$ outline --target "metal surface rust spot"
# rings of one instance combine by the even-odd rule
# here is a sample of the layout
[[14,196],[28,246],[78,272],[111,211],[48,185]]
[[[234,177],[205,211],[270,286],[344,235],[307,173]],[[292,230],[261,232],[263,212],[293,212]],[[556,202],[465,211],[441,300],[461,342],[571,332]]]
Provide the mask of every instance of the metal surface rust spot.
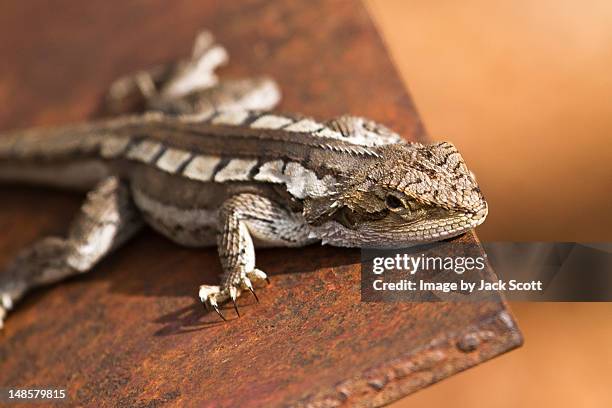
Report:
[[457,343],[457,347],[462,351],[467,353],[476,350],[480,344],[480,340],[475,333],[469,333],[461,338]]

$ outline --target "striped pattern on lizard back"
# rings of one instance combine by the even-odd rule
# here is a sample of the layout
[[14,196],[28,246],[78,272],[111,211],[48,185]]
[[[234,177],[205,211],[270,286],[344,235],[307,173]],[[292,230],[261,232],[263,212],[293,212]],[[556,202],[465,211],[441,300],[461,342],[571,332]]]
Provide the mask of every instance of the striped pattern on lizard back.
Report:
[[99,157],[110,162],[143,163],[162,172],[194,181],[219,183],[234,182],[249,182],[283,184],[295,199],[302,199],[306,196],[314,197],[326,194],[336,181],[334,176],[344,174],[352,168],[351,163],[379,156],[367,143],[357,144],[342,133],[310,118],[282,115],[275,113],[247,111],[223,111],[210,113],[205,117],[188,116],[176,117],[156,113],[97,122],[90,124],[58,128],[42,137],[34,131],[15,133],[14,137],[5,137],[0,142],[0,157],[31,160],[81,156]]

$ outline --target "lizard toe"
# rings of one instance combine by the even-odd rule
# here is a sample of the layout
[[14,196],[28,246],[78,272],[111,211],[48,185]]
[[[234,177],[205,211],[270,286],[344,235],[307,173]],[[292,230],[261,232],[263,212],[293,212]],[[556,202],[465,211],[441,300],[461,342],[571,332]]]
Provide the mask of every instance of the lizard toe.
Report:
[[226,319],[219,309],[219,304],[218,300],[217,300],[221,293],[221,287],[214,285],[201,285],[199,291],[199,297],[202,302],[208,311],[211,306],[215,312],[226,322]]
[[[246,279],[251,281],[255,286],[259,286],[263,284],[264,281],[268,283],[269,284],[270,282],[268,277],[266,273],[259,269],[256,268],[251,271],[246,273]],[[248,289],[248,286],[245,286],[245,289]]]

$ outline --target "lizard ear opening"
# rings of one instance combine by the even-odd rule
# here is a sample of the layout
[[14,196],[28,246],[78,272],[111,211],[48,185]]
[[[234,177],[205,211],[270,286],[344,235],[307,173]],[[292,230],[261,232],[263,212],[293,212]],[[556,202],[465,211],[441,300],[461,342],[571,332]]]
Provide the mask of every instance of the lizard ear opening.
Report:
[[310,224],[318,224],[331,217],[339,208],[339,203],[335,199],[327,197],[329,198],[321,198],[306,200],[304,204],[303,214],[306,221]]
[[354,211],[347,207],[342,207],[335,218],[337,221],[345,227],[350,229],[354,229],[356,225],[358,220]]

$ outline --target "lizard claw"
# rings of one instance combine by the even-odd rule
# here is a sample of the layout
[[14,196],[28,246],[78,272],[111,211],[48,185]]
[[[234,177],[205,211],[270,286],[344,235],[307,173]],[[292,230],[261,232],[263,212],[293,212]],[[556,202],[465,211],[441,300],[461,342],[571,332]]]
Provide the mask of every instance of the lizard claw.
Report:
[[200,299],[208,311],[209,306],[213,308],[218,315],[226,322],[226,319],[219,309],[219,305],[231,300],[238,317],[241,317],[237,303],[237,299],[240,295],[242,290],[247,289],[252,293],[257,302],[260,302],[254,288],[254,283],[258,284],[264,281],[269,281],[267,275],[262,271],[257,269],[247,273],[232,285],[226,288],[215,285],[200,285],[199,294]]
[[259,300],[257,295],[249,278],[247,277],[246,276],[243,280],[243,285],[253,294],[258,304],[259,302]]
[[238,317],[242,317],[240,315],[236,301],[238,294],[236,287],[232,286],[229,289],[229,294],[231,299],[233,303],[234,308]]
[[222,314],[217,305],[214,305],[213,307],[215,311],[223,320],[223,321],[227,321],[223,314]]
[[259,301],[258,297],[256,293],[252,287],[248,287],[248,288],[252,294],[255,298],[257,302],[258,304],[259,302]]

